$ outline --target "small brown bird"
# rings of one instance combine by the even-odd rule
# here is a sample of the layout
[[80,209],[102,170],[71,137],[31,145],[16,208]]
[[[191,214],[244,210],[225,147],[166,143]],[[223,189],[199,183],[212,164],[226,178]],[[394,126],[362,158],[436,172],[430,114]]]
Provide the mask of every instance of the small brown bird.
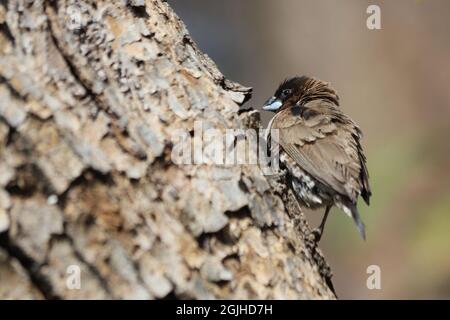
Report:
[[293,190],[298,200],[305,205],[313,209],[325,207],[325,213],[319,228],[314,231],[316,242],[320,240],[330,209],[334,205],[342,210],[353,219],[361,235],[365,240],[365,228],[357,209],[357,200],[360,195],[368,205],[371,194],[365,157],[360,142],[362,135],[360,128],[346,115],[339,108],[339,98],[336,92],[327,83],[310,77],[303,76],[292,78],[283,82],[272,97],[264,104],[263,110],[277,112],[269,124],[269,129],[278,129],[278,143],[280,147],[280,161],[286,168],[292,183]]

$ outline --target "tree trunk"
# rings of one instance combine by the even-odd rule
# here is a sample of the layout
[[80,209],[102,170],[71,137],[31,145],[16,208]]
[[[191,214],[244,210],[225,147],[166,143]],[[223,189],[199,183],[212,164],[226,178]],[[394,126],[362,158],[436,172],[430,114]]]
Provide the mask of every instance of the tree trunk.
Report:
[[225,79],[211,60],[196,47],[183,24],[164,0],[88,1],[0,0],[0,299],[157,298],[185,298],[334,299],[330,271],[319,250],[310,239],[310,231],[296,201],[282,177],[266,177],[257,165],[174,164],[171,157],[173,146],[171,138],[178,128],[192,134],[195,121],[202,120],[203,126],[217,129],[259,127],[259,112],[241,106],[250,96],[251,89]]

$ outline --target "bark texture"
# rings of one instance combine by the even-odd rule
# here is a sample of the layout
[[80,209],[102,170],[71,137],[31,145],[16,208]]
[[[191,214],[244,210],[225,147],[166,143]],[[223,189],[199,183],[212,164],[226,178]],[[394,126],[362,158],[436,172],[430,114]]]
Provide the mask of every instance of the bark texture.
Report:
[[[196,47],[183,24],[166,3],[159,0],[86,1],[0,0],[0,298],[17,299],[139,298],[275,298],[335,298],[330,286],[331,273],[319,250],[309,238],[309,229],[302,213],[281,177],[264,177],[257,165],[226,166],[212,165],[177,165],[171,162],[171,136],[176,129],[194,130],[194,121],[202,120],[204,126],[221,129],[259,127],[257,111],[240,107],[250,96],[250,89],[225,79],[211,60]],[[71,266],[78,266],[81,272],[81,289],[72,289],[67,285]]]

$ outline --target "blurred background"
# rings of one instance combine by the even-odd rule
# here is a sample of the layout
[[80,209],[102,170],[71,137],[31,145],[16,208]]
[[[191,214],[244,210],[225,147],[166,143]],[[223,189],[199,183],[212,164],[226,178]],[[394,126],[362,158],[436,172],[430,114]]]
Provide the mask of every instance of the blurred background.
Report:
[[[363,142],[368,160],[373,195],[370,208],[360,202],[360,211],[367,226],[367,242],[361,241],[351,220],[337,209],[330,217],[320,244],[334,273],[333,280],[338,296],[345,299],[379,299],[450,298],[450,35],[450,0],[397,0],[393,1],[329,0],[245,0],[197,0],[193,1],[169,0],[168,2],[185,23],[200,48],[210,56],[229,79],[254,88],[253,98],[247,103],[258,109],[285,77],[296,75],[311,75],[331,83],[339,93],[343,110],[359,124],[365,133]],[[367,6],[375,3],[381,7],[381,30],[369,30],[366,26]],[[369,290],[366,285],[368,266],[374,264],[381,267],[381,290]],[[323,214],[322,210],[307,214],[312,226],[318,224]],[[267,123],[271,115],[263,111],[263,122]]]

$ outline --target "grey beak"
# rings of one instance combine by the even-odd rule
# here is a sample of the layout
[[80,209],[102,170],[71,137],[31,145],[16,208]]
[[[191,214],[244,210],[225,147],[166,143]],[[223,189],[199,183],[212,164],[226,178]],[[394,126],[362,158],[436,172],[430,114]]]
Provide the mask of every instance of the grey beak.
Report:
[[262,109],[268,111],[275,111],[279,109],[282,105],[283,104],[281,100],[273,96],[274,97],[272,97],[266,101],[267,102],[263,105]]

